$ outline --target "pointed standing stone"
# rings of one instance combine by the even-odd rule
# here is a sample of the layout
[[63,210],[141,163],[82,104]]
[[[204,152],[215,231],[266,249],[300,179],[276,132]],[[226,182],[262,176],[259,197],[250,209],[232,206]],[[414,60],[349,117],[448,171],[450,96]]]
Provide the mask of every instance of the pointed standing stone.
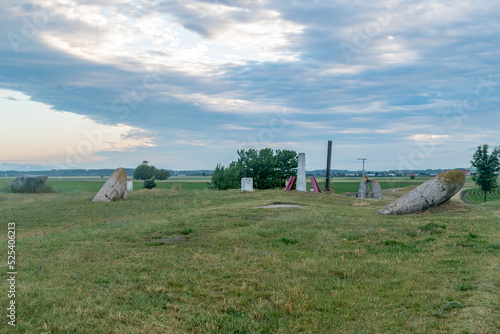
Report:
[[368,180],[370,181],[372,192],[372,198],[379,199],[383,199],[381,186],[380,185],[376,180],[372,179]]
[[125,169],[121,168],[117,168],[111,175],[101,189],[94,198],[91,202],[112,202],[118,200],[127,198],[127,177]]
[[361,198],[370,198],[370,190],[367,178],[363,178],[360,184],[356,197]]

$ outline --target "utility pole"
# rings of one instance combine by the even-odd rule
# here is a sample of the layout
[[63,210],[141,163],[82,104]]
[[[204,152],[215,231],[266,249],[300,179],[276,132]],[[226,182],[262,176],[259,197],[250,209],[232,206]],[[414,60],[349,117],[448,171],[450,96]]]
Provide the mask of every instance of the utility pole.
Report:
[[362,178],[364,182],[365,177],[364,174],[365,176],[365,160],[367,160],[367,158],[358,158],[358,160],[362,160],[363,162],[363,170],[362,172],[363,178]]
[[330,183],[331,165],[332,147],[332,141],[328,141],[327,158],[326,177],[326,182],[325,191],[330,191],[331,189]]

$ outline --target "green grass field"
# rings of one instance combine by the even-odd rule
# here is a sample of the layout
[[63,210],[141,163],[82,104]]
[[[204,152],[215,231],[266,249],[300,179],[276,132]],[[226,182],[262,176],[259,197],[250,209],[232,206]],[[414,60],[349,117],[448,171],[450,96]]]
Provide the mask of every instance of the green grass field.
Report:
[[[58,178],[50,178],[47,182],[54,192],[70,192],[81,191],[98,192],[106,180],[99,177],[60,177]],[[165,189],[202,190],[206,188],[206,183],[210,181],[210,177],[172,177],[168,180],[164,181],[156,181],[157,185],[156,189]],[[341,194],[348,192],[357,192],[360,182],[359,178],[332,178],[331,185],[336,193]],[[379,178],[382,189],[398,188],[410,185],[421,184],[429,178],[422,178],[411,180],[408,178]],[[0,178],[0,191],[8,192],[8,186],[15,178]],[[137,190],[143,188],[143,181],[134,180],[134,189]],[[316,178],[321,189],[324,189],[325,183],[325,178]],[[308,176],[307,188],[309,189],[312,185]]]
[[[405,216],[381,216],[376,211],[424,180],[382,180],[385,200],[356,199],[336,194],[316,194],[273,190],[242,193],[238,190],[212,191],[205,188],[206,180],[178,180],[174,178],[151,190],[140,189],[139,181],[127,200],[111,203],[90,203],[104,179],[59,179],[50,181],[54,192],[45,194],[9,194],[5,190],[11,180],[0,179],[0,215],[4,232],[4,269],[7,273],[7,223],[16,223],[17,327],[10,329],[5,314],[0,325],[0,332],[41,333],[499,333],[500,326],[500,200],[477,205],[450,202],[440,207]],[[337,193],[356,191],[359,181],[332,179]],[[252,209],[258,206],[278,203],[302,204],[304,208]],[[8,284],[3,279],[0,288],[0,304],[6,315]]]

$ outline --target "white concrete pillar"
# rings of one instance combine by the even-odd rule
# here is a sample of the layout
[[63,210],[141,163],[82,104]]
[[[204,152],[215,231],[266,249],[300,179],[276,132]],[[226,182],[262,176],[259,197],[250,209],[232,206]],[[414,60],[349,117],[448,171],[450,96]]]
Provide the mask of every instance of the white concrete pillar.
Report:
[[131,192],[132,190],[133,192],[133,180],[127,180],[127,191]]
[[299,153],[298,158],[298,166],[297,177],[296,190],[299,191],[307,191],[306,186],[306,170],[305,157],[305,153]]

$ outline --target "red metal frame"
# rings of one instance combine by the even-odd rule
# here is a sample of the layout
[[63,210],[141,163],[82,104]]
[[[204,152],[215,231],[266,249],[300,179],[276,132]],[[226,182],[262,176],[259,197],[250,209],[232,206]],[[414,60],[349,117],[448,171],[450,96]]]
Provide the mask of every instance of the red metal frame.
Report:
[[315,178],[316,177],[311,177],[311,181],[312,185],[313,188],[315,193],[321,193],[321,191],[319,187]]
[[295,176],[291,176],[287,183],[285,190],[285,191],[289,191],[293,190],[294,187],[297,179]]

